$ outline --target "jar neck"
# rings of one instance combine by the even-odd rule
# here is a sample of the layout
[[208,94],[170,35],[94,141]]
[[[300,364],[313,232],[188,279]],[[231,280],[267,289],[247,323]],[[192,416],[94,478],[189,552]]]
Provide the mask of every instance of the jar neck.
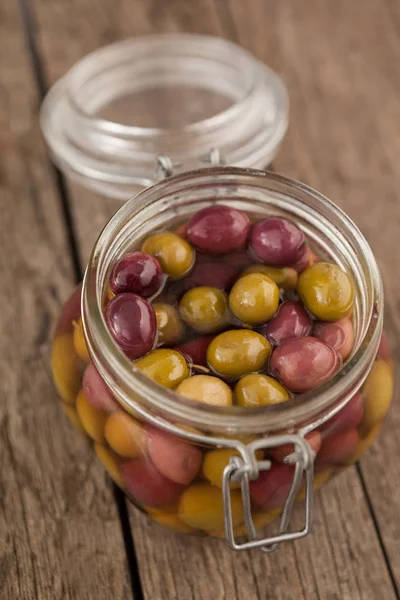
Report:
[[[141,192],[118,211],[106,226],[98,239],[89,262],[83,286],[82,311],[87,340],[96,366],[107,384],[127,411],[136,411],[177,424],[193,427],[206,434],[234,436],[248,434],[263,434],[301,428],[306,430],[328,418],[350,399],[365,380],[377,352],[383,324],[383,293],[379,271],[373,254],[365,238],[343,211],[316,191],[300,183],[271,173],[227,167],[218,167],[196,171],[173,177]],[[353,352],[347,363],[332,380],[317,389],[278,405],[253,408],[232,407],[220,408],[196,403],[178,396],[146,378],[117,347],[106,326],[102,310],[111,266],[127,251],[138,245],[154,230],[167,228],[178,220],[184,220],[198,210],[217,201],[245,211],[250,215],[258,218],[272,214],[278,214],[296,221],[320,254],[345,269],[352,278],[355,291],[354,325],[355,335]]]

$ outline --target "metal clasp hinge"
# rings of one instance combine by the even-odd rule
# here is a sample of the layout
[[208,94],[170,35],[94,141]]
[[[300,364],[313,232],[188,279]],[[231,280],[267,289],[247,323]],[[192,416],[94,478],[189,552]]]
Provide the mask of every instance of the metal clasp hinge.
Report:
[[[156,182],[172,176],[175,170],[176,169],[182,166],[182,163],[177,162],[173,162],[169,156],[163,154],[157,155],[155,170],[155,174]],[[200,159],[202,163],[211,165],[212,166],[221,166],[225,164],[223,159],[218,148],[212,148],[208,154]]]
[[[275,551],[281,542],[292,541],[305,537],[310,533],[312,524],[313,488],[313,472],[314,454],[307,442],[300,435],[288,434],[256,440],[247,445],[241,455],[232,457],[223,474],[223,496],[226,538],[231,549],[237,551],[260,549],[267,553]],[[270,537],[258,538],[254,525],[251,510],[250,489],[249,482],[256,479],[261,471],[269,470],[272,464],[270,460],[256,460],[256,451],[278,447],[287,444],[293,444],[294,452],[285,458],[285,463],[294,465],[294,474],[292,484],[283,508],[278,534]],[[236,542],[234,532],[230,491],[230,480],[241,483],[244,519],[248,537],[248,541],[241,543]],[[297,496],[303,483],[303,474],[305,478],[305,515],[304,528],[294,532],[288,532],[292,510]]]

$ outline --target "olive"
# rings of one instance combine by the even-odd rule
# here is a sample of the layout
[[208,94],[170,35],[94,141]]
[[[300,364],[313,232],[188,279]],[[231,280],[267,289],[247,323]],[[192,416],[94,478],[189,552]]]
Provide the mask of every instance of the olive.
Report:
[[160,348],[153,351],[136,361],[134,365],[144,373],[148,377],[163,386],[172,389],[176,387],[191,374],[187,363],[182,354],[177,351],[170,349],[166,349]]
[[229,330],[215,337],[208,347],[207,352],[207,361],[214,372],[224,377],[231,378],[239,377],[252,372],[260,371],[266,366],[271,350],[271,345],[262,335],[256,332],[248,330]]
[[71,404],[75,403],[76,397],[81,385],[81,369],[77,357],[72,333],[59,333],[54,337],[51,350],[51,364],[53,380],[57,391],[62,400]]
[[78,320],[73,322],[74,331],[73,336],[74,341],[74,345],[76,352],[81,359],[88,363],[90,362],[90,357],[86,342],[84,335],[82,319],[80,316]]
[[98,458],[105,468],[109,475],[119,487],[123,487],[123,482],[121,477],[120,468],[120,463],[117,457],[109,450],[100,443],[95,443],[94,446],[95,452]]
[[273,281],[274,281],[279,288],[285,291],[292,291],[296,289],[298,278],[297,272],[293,268],[289,267],[277,268],[268,266],[264,264],[253,264],[245,269],[241,274],[242,276],[254,273],[260,273],[267,276]]
[[167,506],[177,501],[185,487],[169,479],[159,472],[150,459],[141,458],[129,461],[121,465],[121,474],[124,486],[128,492],[137,501],[145,506],[154,507],[160,507]]
[[117,401],[111,393],[102,378],[93,364],[91,363],[86,368],[83,376],[82,385],[82,389],[86,399],[93,407],[109,413],[113,412],[120,407]]
[[320,426],[320,431],[324,432],[324,435],[329,435],[332,433],[339,433],[351,429],[357,428],[360,424],[363,418],[364,411],[363,398],[361,393],[357,392],[345,406],[340,411]]
[[145,297],[151,296],[159,290],[163,281],[163,272],[159,261],[153,256],[144,252],[136,251],[125,255],[115,264],[112,270],[110,278],[110,286],[112,291],[116,294],[124,292],[132,292]]
[[254,406],[278,404],[284,402],[290,398],[290,396],[286,389],[277,381],[271,377],[261,374],[254,373],[245,376],[238,381],[235,387],[235,397],[238,405],[250,407]]
[[206,352],[209,345],[213,339],[214,339],[215,335],[208,335],[206,336],[199,337],[188,341],[175,347],[177,351],[181,352],[188,362],[191,364],[207,367],[207,363]]
[[195,287],[202,286],[212,287],[223,290],[229,290],[237,276],[237,269],[230,264],[206,261],[207,262],[197,262],[188,276],[187,276],[174,285],[178,292],[183,293]]
[[250,225],[248,217],[242,212],[230,207],[222,205],[215,205],[203,209],[191,217],[187,225],[186,232],[188,240],[197,248],[209,254],[222,254],[231,252],[240,249],[246,243]]
[[335,349],[338,355],[344,360],[348,357],[352,349],[354,337],[353,326],[352,320],[348,317],[346,317],[335,322],[318,322],[314,324],[313,334],[324,341]]
[[393,374],[391,368],[386,361],[379,359],[375,361],[363,387],[362,392],[364,399],[364,415],[362,423],[362,428],[363,434],[367,434],[372,427],[383,420],[387,413],[393,398]]
[[[206,483],[195,483],[188,487],[183,493],[180,499],[179,506],[179,518],[188,525],[196,529],[201,529],[209,532],[221,530],[224,526],[224,505],[221,489]],[[243,508],[241,494],[239,490],[233,490],[231,493],[231,502],[232,522],[235,527],[243,522]]]
[[76,403],[76,407],[79,418],[88,436],[97,442],[104,442],[104,429],[108,417],[108,413],[94,407],[87,400],[82,390],[81,390],[78,395]]
[[126,458],[137,458],[141,456],[145,453],[147,445],[147,440],[143,428],[140,423],[131,416],[122,410],[118,410],[109,416],[105,428],[105,437],[110,447],[118,454]]
[[294,476],[294,467],[290,465],[273,463],[268,471],[261,471],[257,479],[250,483],[250,493],[252,501],[259,507],[265,510],[275,509],[284,505],[292,485]]
[[251,232],[249,244],[253,252],[257,258],[268,265],[277,266],[286,266],[297,262],[301,257],[304,251],[305,239],[304,233],[293,223],[281,217],[269,217],[254,225]]
[[195,252],[192,246],[185,240],[179,236],[171,232],[164,232],[149,237],[144,243],[142,247],[142,251],[150,254],[156,257],[160,263],[163,270],[167,275],[173,279],[179,279],[183,277],[189,272],[193,265],[195,260]]
[[105,319],[108,327],[114,339],[129,358],[134,359],[144,355],[153,348],[156,338],[157,324],[154,309],[148,301],[136,294],[130,293],[121,293],[111,300],[108,304],[105,310]]
[[177,483],[187,485],[192,481],[199,471],[202,461],[203,455],[200,449],[171,434],[150,427],[147,432],[149,441],[148,445],[149,451],[149,455],[153,463],[160,473]]
[[391,354],[389,342],[387,332],[383,329],[378,351],[378,358],[381,358],[385,360],[390,360],[391,358]]
[[212,333],[220,330],[227,324],[227,299],[224,292],[216,288],[201,286],[187,291],[182,298],[180,302],[179,308],[182,319],[188,325],[197,331],[204,333]]
[[352,308],[354,297],[353,289],[351,281],[348,275],[336,265],[331,263],[321,262],[313,265],[308,268],[300,275],[297,288],[298,295],[309,311],[318,319],[325,321],[336,321],[350,314]]
[[278,345],[289,339],[305,336],[309,334],[312,326],[312,322],[309,314],[299,302],[287,301],[281,304],[275,317],[261,329],[261,333],[267,337],[273,345]]
[[195,375],[181,382],[175,391],[179,394],[193,400],[216,406],[228,406],[232,405],[233,399],[233,395],[229,386],[219,378],[213,376],[199,374],[201,375]]
[[356,450],[360,439],[357,429],[353,429],[332,435],[323,440],[320,450],[315,463],[317,467],[329,465],[338,465],[343,464],[345,460],[349,458]]
[[[212,450],[206,453],[204,458],[202,471],[205,478],[209,480],[209,482],[222,489],[223,483],[223,476],[224,470],[229,463],[231,458],[234,456],[240,456],[239,451],[227,448],[218,449]],[[241,482],[235,482],[231,480],[230,485],[230,489],[237,489],[241,487]],[[263,457],[263,451],[259,449],[256,453],[257,460],[261,460]]]
[[277,310],[279,305],[279,290],[275,282],[267,276],[260,273],[253,273],[241,277],[234,285],[229,296],[229,305],[232,312],[242,322],[254,325],[266,322],[273,317]]
[[85,429],[80,419],[77,411],[75,406],[64,402],[62,402],[61,405],[69,420],[76,430],[84,434],[86,433]]
[[156,315],[158,337],[157,339],[158,345],[164,344],[169,345],[178,343],[183,337],[185,329],[177,310],[174,306],[164,303],[153,303],[153,307]]
[[321,385],[329,380],[337,371],[340,366],[340,360],[334,349],[321,340],[311,336],[296,338],[288,340],[276,348],[272,354],[269,367],[272,376],[277,378],[287,389],[293,392],[304,392],[309,391]]

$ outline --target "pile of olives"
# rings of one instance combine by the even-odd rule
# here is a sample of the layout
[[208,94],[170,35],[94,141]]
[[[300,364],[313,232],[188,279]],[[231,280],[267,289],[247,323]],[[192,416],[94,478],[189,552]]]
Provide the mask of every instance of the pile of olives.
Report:
[[[105,321],[114,340],[136,368],[158,384],[175,391],[177,401],[189,401],[223,407],[234,405],[247,408],[287,402],[329,381],[350,356],[354,342],[352,314],[354,295],[350,277],[334,263],[322,261],[297,225],[276,215],[251,222],[246,214],[228,206],[216,205],[203,209],[173,231],[156,232],[112,265],[104,301]],[[213,446],[201,447],[133,417],[122,408],[91,361],[85,339],[80,312],[80,288],[65,305],[57,327],[52,350],[53,376],[66,413],[75,426],[92,440],[96,454],[114,480],[135,503],[161,525],[181,532],[224,537],[224,511],[221,487],[224,469],[236,451]],[[338,471],[357,460],[377,435],[393,395],[393,369],[385,335],[365,384],[338,413],[305,437],[315,455],[314,489],[320,487]],[[280,514],[293,480],[293,467],[284,460],[294,450],[290,445],[258,452],[257,459],[269,458],[272,467],[250,483],[251,508],[256,529],[262,528]],[[236,536],[246,533],[240,485],[231,482],[232,519]]]
[[352,311],[353,289],[349,276],[335,264],[320,261],[307,242],[301,229],[284,218],[271,216],[252,223],[245,213],[224,205],[214,205],[200,211],[177,230],[155,233],[145,240],[140,249],[127,254],[114,265],[110,277],[110,290],[105,310],[105,318],[111,334],[119,346],[150,379],[192,400],[220,406],[238,405],[247,407],[285,402],[296,394],[309,391],[326,382],[334,375],[351,352],[353,341]]

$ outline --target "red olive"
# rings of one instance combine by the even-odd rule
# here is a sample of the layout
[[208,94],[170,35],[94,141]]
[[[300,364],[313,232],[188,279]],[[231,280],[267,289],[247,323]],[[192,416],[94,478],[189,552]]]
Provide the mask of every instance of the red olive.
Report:
[[286,341],[293,338],[306,336],[310,333],[312,322],[308,313],[299,302],[287,301],[281,304],[277,313],[271,321],[262,328],[261,333],[267,337],[272,344],[277,345],[281,344]]
[[110,287],[115,294],[119,294],[125,292],[132,292],[140,295],[146,297],[153,295],[160,289],[163,279],[163,272],[159,261],[151,255],[140,251],[125,254],[115,265],[110,276]]
[[321,385],[329,380],[337,371],[340,365],[340,361],[334,349],[319,339],[311,336],[296,338],[288,340],[276,348],[273,352],[271,357],[269,366],[272,376],[276,378],[288,389],[293,392],[304,392],[309,391]]
[[314,324],[313,334],[317,337],[321,339],[335,349],[338,355],[344,360],[348,357],[352,349],[354,337],[353,324],[351,318],[346,317],[337,321],[331,322],[318,322]]
[[272,266],[287,266],[298,261],[301,257],[303,253],[305,241],[304,233],[293,223],[281,217],[269,217],[254,225],[251,231],[249,244],[256,257],[265,263]]
[[124,484],[129,494],[131,494],[135,500],[146,506],[155,508],[169,505],[176,502],[185,487],[172,481],[160,473],[149,459],[137,459],[126,462],[121,465],[121,473]]
[[359,441],[359,435],[357,429],[353,429],[330,436],[323,441],[321,448],[316,461],[316,467],[341,464],[347,458],[355,452]]
[[207,367],[207,361],[206,354],[208,346],[215,337],[215,335],[208,335],[206,336],[198,337],[179,345],[174,348],[177,350],[184,356],[188,363],[202,366]]
[[187,239],[197,248],[209,254],[223,254],[240,249],[246,242],[250,226],[248,217],[242,212],[230,207],[222,205],[215,205],[203,209],[191,217],[187,225]]
[[153,347],[155,342],[157,327],[155,311],[148,301],[136,294],[132,293],[121,293],[116,296],[110,301],[105,310],[105,319],[109,329],[114,339],[129,358],[136,359],[148,353]]
[[280,507],[285,503],[293,481],[294,473],[294,467],[290,465],[274,463],[268,471],[261,471],[257,479],[250,483],[250,492],[252,501],[259,507],[265,510],[268,510]]
[[147,432],[149,441],[148,446],[150,457],[154,464],[162,475],[177,483],[187,485],[194,479],[200,468],[203,456],[200,449],[171,434],[150,427]]
[[318,428],[326,435],[330,435],[332,433],[339,433],[351,429],[357,428],[362,421],[364,412],[363,398],[361,392],[357,392],[345,406],[335,415]]
[[115,411],[120,406],[104,382],[94,365],[91,363],[86,368],[83,376],[82,385],[82,389],[87,402],[94,407],[100,410],[110,413]]

